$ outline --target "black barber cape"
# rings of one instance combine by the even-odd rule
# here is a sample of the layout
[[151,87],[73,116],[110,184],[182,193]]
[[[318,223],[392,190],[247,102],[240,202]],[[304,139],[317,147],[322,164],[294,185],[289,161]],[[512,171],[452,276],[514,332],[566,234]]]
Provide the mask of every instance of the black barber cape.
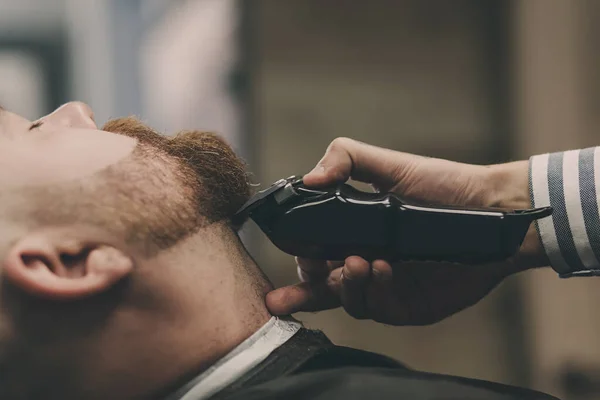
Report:
[[359,399],[386,400],[390,399],[413,400],[507,400],[525,399],[544,400],[557,399],[551,396],[529,390],[484,381],[413,371],[393,360],[384,356],[360,350],[333,345],[323,333],[302,328],[289,340],[270,354],[266,359],[235,382],[212,397],[211,400],[253,400],[257,399],[312,400],[352,400]]

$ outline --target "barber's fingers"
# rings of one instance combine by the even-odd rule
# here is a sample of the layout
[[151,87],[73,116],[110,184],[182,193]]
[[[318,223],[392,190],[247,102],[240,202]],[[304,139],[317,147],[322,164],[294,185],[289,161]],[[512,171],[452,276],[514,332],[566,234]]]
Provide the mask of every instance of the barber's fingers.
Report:
[[[371,318],[385,322],[386,315],[393,303],[392,268],[389,263],[382,261],[376,261],[371,264],[360,257],[349,257],[342,266],[331,270],[327,277],[277,289],[269,293],[266,298],[266,306],[273,315],[287,315],[298,312],[313,312],[335,308],[342,306],[348,314],[358,319]],[[305,267],[310,264],[301,259],[299,263]],[[330,262],[329,268],[341,264],[338,262]],[[315,261],[312,265],[318,265]]]
[[271,314],[276,315],[287,315],[299,312],[309,312],[320,311],[340,307],[340,299],[338,294],[331,290],[331,287],[336,285],[329,285],[326,279],[316,283],[303,282],[298,284],[277,289],[267,294],[266,299],[266,305]]
[[369,262],[359,257],[350,257],[345,260],[345,265],[341,268],[340,275],[340,287],[339,292],[342,305],[348,314],[358,319],[363,319],[368,317],[367,312],[367,305],[365,295],[365,290],[369,283],[371,276],[371,267]]
[[375,283],[391,283],[393,276],[393,269],[390,263],[386,261],[382,260],[377,260],[372,263],[372,273],[373,279]]
[[[297,258],[299,272],[302,282],[298,284],[277,289],[267,294],[265,301],[268,309],[274,315],[287,315],[298,312],[313,312],[336,308],[341,305],[342,271],[344,262],[310,260]],[[354,263],[346,273],[352,279],[351,283],[344,277],[344,282],[351,288],[360,282],[360,278],[365,274],[361,271],[355,271]],[[356,307],[352,296],[345,296],[352,311]],[[328,271],[319,277],[315,275],[315,271]],[[314,274],[310,275],[301,268],[305,268]]]
[[414,155],[399,152],[370,145],[348,138],[337,138],[329,145],[324,156],[313,170],[302,178],[307,186],[325,186],[346,181],[350,178],[360,181],[373,184],[379,188],[392,188],[404,169],[409,168],[413,162],[421,157]]
[[381,260],[377,260],[372,263],[372,278],[368,286],[365,291],[366,305],[367,312],[370,318],[378,322],[389,323],[392,321],[396,324],[400,321],[408,321],[409,312],[407,304],[400,301],[398,301],[402,294],[395,291],[393,285],[393,270],[391,266],[388,262]]
[[324,278],[324,277],[328,276],[331,271],[343,265],[343,261],[329,261],[308,259],[299,257],[296,257],[296,261],[298,268],[298,275],[301,281],[306,282]]
[[[392,279],[392,270],[390,265],[383,261],[377,261],[372,264],[360,257],[355,256],[347,258],[344,262],[329,262],[329,266],[332,270],[326,280],[315,281],[301,288],[310,292],[297,292],[289,297],[295,296],[296,301],[302,302],[302,306],[296,311],[317,311],[341,305],[348,314],[358,319],[372,318],[372,314],[368,304],[389,308],[389,304],[383,304],[381,300],[385,298],[376,292],[373,300],[368,299],[371,294],[366,291],[372,287],[378,287],[382,290],[389,290],[388,284]],[[324,291],[323,282],[327,287],[328,291]],[[343,265],[334,269],[333,268],[341,264]]]

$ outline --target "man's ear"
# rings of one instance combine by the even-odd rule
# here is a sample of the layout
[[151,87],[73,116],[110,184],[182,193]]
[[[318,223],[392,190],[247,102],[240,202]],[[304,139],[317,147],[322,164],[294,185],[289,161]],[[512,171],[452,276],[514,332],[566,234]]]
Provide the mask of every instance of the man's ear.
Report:
[[3,275],[5,279],[17,287],[32,295],[53,300],[76,300],[94,295],[106,291],[118,282],[128,276],[133,271],[133,261],[130,256],[115,247],[99,244],[91,244],[72,239],[64,235],[56,235],[50,232],[28,234],[14,245],[3,262]]

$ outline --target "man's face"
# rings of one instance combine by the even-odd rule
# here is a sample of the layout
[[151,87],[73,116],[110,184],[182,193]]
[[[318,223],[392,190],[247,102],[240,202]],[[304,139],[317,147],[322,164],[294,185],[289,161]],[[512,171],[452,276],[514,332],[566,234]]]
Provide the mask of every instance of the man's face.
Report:
[[[227,222],[250,195],[243,164],[228,145],[216,135],[200,131],[185,131],[172,137],[163,136],[133,118],[124,118],[111,121],[101,130],[97,129],[90,108],[83,103],[69,103],[42,119],[33,122],[5,110],[0,110],[0,283],[8,281],[33,295],[63,299],[75,298],[104,291],[127,272],[123,270],[100,271],[94,269],[130,264],[137,258],[146,258],[173,245],[183,238],[214,222]],[[116,251],[129,258],[132,262],[112,263]],[[77,274],[89,277],[89,281],[63,279]]]
[[[96,129],[91,109],[83,103],[68,103],[53,113],[34,122],[0,108],[0,283],[5,284],[9,282],[26,291],[43,294],[42,286],[50,281],[39,272],[45,269],[52,274],[62,271],[66,274],[72,274],[75,269],[68,271],[58,265],[62,263],[61,258],[70,252],[74,255],[86,251],[82,240],[90,240],[95,237],[80,228],[67,231],[59,224],[66,220],[63,216],[72,215],[70,226],[82,218],[70,205],[94,203],[95,197],[79,190],[60,190],[74,182],[87,182],[94,176],[131,155],[138,143],[135,138]],[[38,222],[53,216],[52,230],[36,231],[42,224],[32,222],[36,214]],[[94,228],[94,224],[88,224],[87,229]],[[52,290],[45,295],[52,297]],[[103,232],[104,236],[108,238],[108,232]]]

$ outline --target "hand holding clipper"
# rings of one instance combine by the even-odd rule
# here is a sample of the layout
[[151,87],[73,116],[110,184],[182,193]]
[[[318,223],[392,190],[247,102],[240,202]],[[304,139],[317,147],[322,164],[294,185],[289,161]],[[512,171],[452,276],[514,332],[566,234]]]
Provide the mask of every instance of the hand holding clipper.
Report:
[[[329,253],[315,261],[319,249],[308,245],[297,260],[302,283],[274,290],[267,297],[267,305],[272,313],[280,315],[301,311],[315,311],[343,306],[348,313],[358,318],[368,318],[393,325],[420,325],[436,322],[476,303],[506,277],[519,271],[549,265],[532,221],[550,214],[550,208],[530,210],[527,161],[491,166],[478,166],[413,155],[375,147],[343,137],[332,142],[323,158],[314,170],[303,177],[301,184],[296,181],[281,181],[280,186],[291,185],[278,196],[282,204],[299,198],[290,192],[312,191],[333,208],[321,215],[321,226],[313,230],[308,239],[330,240]],[[346,208],[335,217],[347,231],[364,243],[387,243],[376,253],[357,245],[353,256],[342,258],[347,255],[331,242],[346,243],[350,235],[331,236],[331,231],[323,221],[331,217],[330,212]],[[359,233],[364,223],[372,227],[377,225],[364,212],[362,220],[356,220],[350,210],[366,203],[395,210],[379,213],[378,225],[390,227],[387,236],[376,230]],[[371,184],[379,193],[361,194],[343,185],[349,178]],[[297,227],[307,222],[303,218],[295,218],[309,212],[298,205],[300,213],[293,215]],[[286,251],[285,247],[287,243],[277,244]]]

